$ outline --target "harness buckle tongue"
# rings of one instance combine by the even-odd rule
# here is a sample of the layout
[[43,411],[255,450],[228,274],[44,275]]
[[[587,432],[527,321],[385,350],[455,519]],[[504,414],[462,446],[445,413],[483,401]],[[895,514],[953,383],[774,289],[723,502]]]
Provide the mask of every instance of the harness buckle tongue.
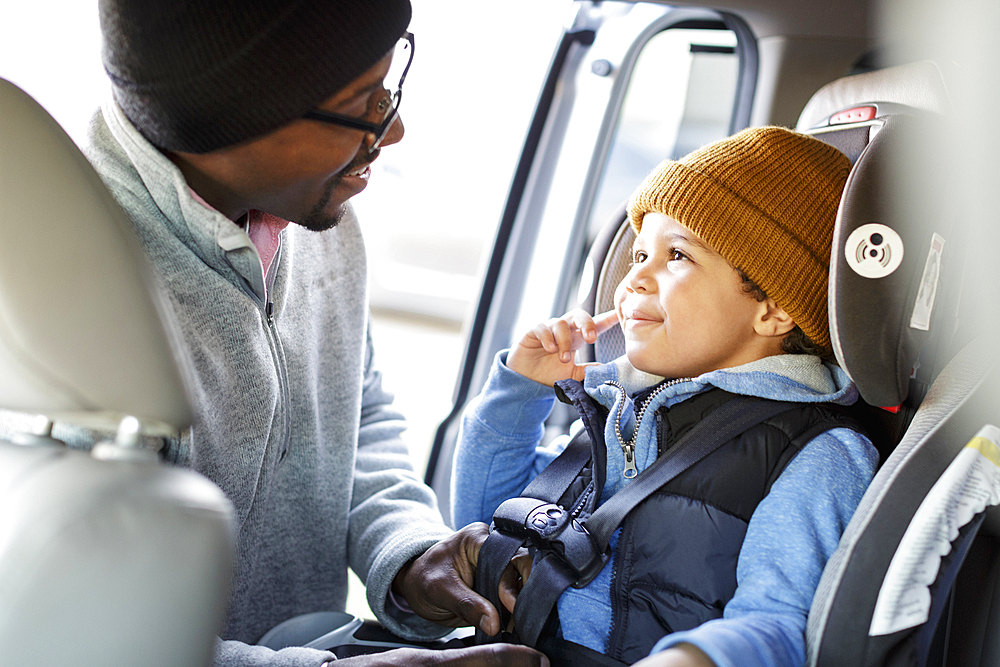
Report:
[[595,578],[610,557],[600,550],[584,526],[562,507],[536,499],[520,497],[505,500],[494,514],[494,528],[503,533],[528,540],[537,548],[557,556],[576,576],[574,587],[581,588]]
[[626,445],[623,449],[625,460],[625,466],[623,472],[623,476],[628,479],[634,478],[639,474],[635,462],[634,457],[635,453],[634,446]]

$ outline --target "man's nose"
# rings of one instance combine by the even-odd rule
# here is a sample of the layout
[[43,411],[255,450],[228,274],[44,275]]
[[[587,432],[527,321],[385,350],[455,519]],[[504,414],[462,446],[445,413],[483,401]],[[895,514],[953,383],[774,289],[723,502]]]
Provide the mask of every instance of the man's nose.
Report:
[[399,115],[388,131],[381,145],[384,146],[397,143],[403,138],[405,131],[401,115]]

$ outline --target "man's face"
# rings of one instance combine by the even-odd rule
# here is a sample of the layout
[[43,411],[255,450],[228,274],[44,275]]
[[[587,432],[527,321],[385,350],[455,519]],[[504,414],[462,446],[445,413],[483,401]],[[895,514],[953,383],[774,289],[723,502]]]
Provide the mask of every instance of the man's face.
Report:
[[[368,147],[373,140],[372,135],[363,131],[307,119],[298,119],[264,136],[238,145],[201,155],[181,153],[172,156],[196,192],[225,215],[235,220],[252,208],[260,210],[317,231],[333,227],[339,219],[345,202],[365,188],[370,174],[369,164],[378,157],[379,150],[369,154]],[[379,103],[390,95],[381,85],[392,61],[389,54],[337,93],[320,104],[318,108],[379,123],[385,115],[379,112]],[[397,119],[382,142],[382,146],[398,142],[404,134],[402,121]]]
[[647,213],[633,247],[633,266],[616,291],[615,300],[617,314],[624,333],[628,360],[638,369],[665,377],[694,377],[716,369],[732,367],[760,358],[759,346],[753,323],[760,313],[762,304],[743,292],[741,278],[729,262],[692,232],[674,220],[660,213]]

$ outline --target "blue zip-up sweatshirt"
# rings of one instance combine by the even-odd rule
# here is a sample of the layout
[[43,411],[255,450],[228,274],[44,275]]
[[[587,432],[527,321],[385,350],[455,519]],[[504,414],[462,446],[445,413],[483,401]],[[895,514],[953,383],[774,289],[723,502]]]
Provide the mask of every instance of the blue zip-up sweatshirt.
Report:
[[[656,645],[654,653],[685,641],[700,647],[719,667],[759,665],[770,667],[805,663],[804,633],[806,618],[819,577],[876,469],[878,454],[867,438],[847,428],[835,428],[812,439],[788,465],[753,514],[738,559],[736,593],[725,609],[723,617],[688,631],[669,634]],[[554,403],[554,390],[507,369],[505,352],[498,355],[484,390],[465,411],[455,462],[452,497],[456,525],[489,520],[502,501],[515,496],[562,451],[573,433],[542,447],[543,423]],[[657,459],[654,413],[715,386],[732,393],[792,402],[852,404],[858,398],[854,386],[840,367],[824,365],[816,356],[781,355],[679,381],[654,396],[639,427],[634,461],[640,473]],[[636,370],[624,359],[587,369],[584,386],[589,395],[610,410],[605,435],[608,446],[608,471],[601,503],[625,486],[625,458],[614,429],[614,420],[622,400],[621,433],[627,440],[636,430],[636,410],[630,397],[664,379]],[[564,639],[604,652],[612,620],[610,593],[612,559],[595,580],[583,589],[567,588],[557,603]]]

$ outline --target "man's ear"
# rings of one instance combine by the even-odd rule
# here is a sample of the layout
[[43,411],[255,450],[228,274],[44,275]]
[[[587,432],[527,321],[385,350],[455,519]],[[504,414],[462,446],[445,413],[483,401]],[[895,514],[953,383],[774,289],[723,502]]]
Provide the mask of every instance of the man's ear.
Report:
[[757,334],[766,337],[781,337],[793,330],[796,325],[794,321],[785,310],[776,304],[773,299],[768,298],[761,302],[757,317],[754,321],[754,329]]

